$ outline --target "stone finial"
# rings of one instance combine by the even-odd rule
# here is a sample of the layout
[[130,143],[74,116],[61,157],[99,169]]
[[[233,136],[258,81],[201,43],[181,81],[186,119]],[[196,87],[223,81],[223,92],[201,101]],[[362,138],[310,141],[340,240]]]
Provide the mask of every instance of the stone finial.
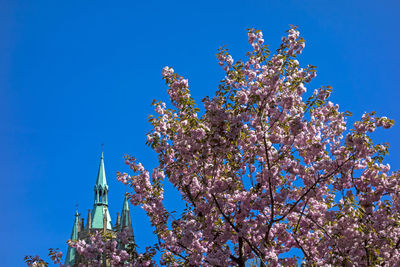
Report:
[[91,229],[92,227],[91,211],[89,208],[88,212],[87,223],[87,229]]
[[104,235],[106,233],[107,225],[107,217],[106,208],[104,213],[103,220],[103,231]]
[[81,232],[81,226],[80,221],[81,215],[79,212],[77,220],[77,231],[78,233]]
[[117,213],[117,217],[116,221],[115,228],[118,229],[120,224],[120,215],[118,211]]

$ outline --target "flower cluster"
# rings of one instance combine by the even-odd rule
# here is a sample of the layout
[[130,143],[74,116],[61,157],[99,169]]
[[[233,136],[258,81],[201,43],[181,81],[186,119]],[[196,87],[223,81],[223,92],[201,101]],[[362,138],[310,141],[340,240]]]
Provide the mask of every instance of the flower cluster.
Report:
[[[43,260],[42,258],[37,255],[35,256],[25,256],[24,260],[28,267],[44,267],[48,266],[48,263]],[[60,267],[64,267],[64,265],[60,263],[62,262],[62,257],[63,256],[62,252],[57,249],[50,248],[49,251],[48,255],[54,264],[59,264]]]
[[[214,98],[204,98],[204,113],[200,112],[190,94],[186,80],[168,67],[163,69],[163,77],[166,81],[171,102],[177,110],[168,109],[163,102],[153,102],[157,114],[149,119],[154,128],[147,136],[147,142],[159,155],[159,164],[150,176],[134,158],[127,162],[137,174],[127,179],[134,191],[131,196],[132,203],[142,206],[147,212],[159,238],[163,264],[173,266],[192,265],[196,266],[231,265],[243,266],[246,261],[255,259],[263,264],[293,266],[297,258],[284,256],[286,252],[296,248],[302,250],[304,263],[318,265],[375,265],[385,262],[391,265],[399,264],[400,218],[398,214],[400,190],[399,173],[391,173],[388,165],[382,164],[388,148],[385,144],[374,144],[368,134],[378,127],[391,128],[393,121],[385,117],[375,117],[375,113],[367,113],[350,129],[347,124],[348,112],[341,112],[338,105],[328,100],[333,89],[329,86],[316,89],[306,98],[307,86],[316,75],[315,66],[301,67],[297,57],[303,50],[306,43],[294,26],[288,32],[276,54],[271,56],[260,31],[249,29],[248,40],[252,48],[246,61],[234,60],[227,49],[220,49],[216,59],[226,74]],[[185,211],[178,217],[169,214],[163,204],[162,182],[166,176],[187,203]]]
[[131,235],[127,229],[126,229],[118,233],[117,239],[111,238],[111,236],[103,235],[97,232],[91,236],[88,242],[84,240],[72,241],[69,242],[69,246],[75,248],[79,256],[79,261],[78,266],[103,266],[105,261],[115,267],[128,267],[151,266],[155,264],[152,258],[155,254],[154,250],[149,251],[149,248],[146,248],[146,252],[143,254],[137,254],[135,247],[131,239]]

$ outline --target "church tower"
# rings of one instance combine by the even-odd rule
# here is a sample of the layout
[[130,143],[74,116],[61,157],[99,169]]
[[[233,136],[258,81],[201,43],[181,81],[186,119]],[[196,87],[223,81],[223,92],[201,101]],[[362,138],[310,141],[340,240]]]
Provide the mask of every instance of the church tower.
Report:
[[[125,195],[121,216],[117,213],[116,225],[113,228],[108,206],[108,194],[109,188],[107,184],[106,177],[103,152],[101,152],[100,162],[97,177],[96,183],[94,187],[94,202],[92,212],[89,208],[86,227],[85,227],[83,218],[81,219],[80,213],[76,212],[75,219],[70,240],[74,241],[79,239],[88,240],[91,235],[97,233],[95,231],[110,234],[114,238],[116,238],[118,232],[123,230],[126,228],[128,229],[133,243],[134,239],[132,224],[132,221],[130,213],[128,197],[129,196]],[[76,252],[75,248],[68,247],[67,254],[65,260],[65,266],[76,266],[79,262],[79,256]],[[105,261],[103,266],[109,266],[109,264]]]

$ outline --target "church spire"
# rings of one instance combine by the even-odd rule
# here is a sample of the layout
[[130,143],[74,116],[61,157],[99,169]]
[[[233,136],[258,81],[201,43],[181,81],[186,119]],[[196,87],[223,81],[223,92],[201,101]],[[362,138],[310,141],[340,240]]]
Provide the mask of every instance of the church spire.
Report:
[[128,229],[133,236],[132,222],[129,205],[128,196],[129,195],[125,194],[124,203],[123,201],[123,206],[120,219],[120,230],[121,232],[124,228],[128,228]]
[[[70,240],[73,241],[79,240],[78,239],[80,219],[80,216],[77,210],[75,214],[75,219],[72,231]],[[68,247],[67,255],[66,256],[65,261],[65,265],[68,266],[73,266],[75,262],[76,248],[74,248]]]
[[[100,161],[98,173],[96,183],[94,188],[94,192],[95,196],[91,222],[92,228],[97,229],[104,229],[104,221],[106,222],[106,229],[112,230],[111,218],[108,209],[108,191],[109,189],[106,180],[103,151],[102,150]],[[105,216],[106,220],[104,220]]]
[[105,170],[104,163],[104,159],[103,150],[101,153],[100,163],[97,177],[96,186],[97,187],[103,189],[107,189],[108,191],[108,186],[107,184]]

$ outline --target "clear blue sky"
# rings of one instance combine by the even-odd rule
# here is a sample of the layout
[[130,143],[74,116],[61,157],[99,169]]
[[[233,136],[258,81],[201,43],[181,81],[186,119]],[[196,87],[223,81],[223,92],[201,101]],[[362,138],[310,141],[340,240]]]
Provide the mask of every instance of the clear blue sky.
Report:
[[[166,88],[161,78],[161,68],[167,64],[188,78],[193,96],[198,100],[213,94],[223,76],[215,58],[217,47],[228,45],[235,59],[242,58],[248,49],[246,28],[255,27],[263,30],[266,43],[275,49],[291,23],[298,26],[307,43],[299,63],[318,65],[318,74],[309,91],[321,85],[334,86],[333,100],[344,110],[351,110],[357,118],[365,111],[377,111],[379,115],[387,114],[398,122],[393,129],[374,134],[375,141],[391,143],[391,151],[388,161],[396,171],[400,166],[400,119],[399,100],[400,96],[399,47],[400,5],[398,1],[299,0],[159,1],[152,0],[144,1],[44,1],[0,0],[0,187],[1,221],[0,265],[6,267],[23,266],[23,257],[27,254],[47,254],[48,247],[66,248],[65,242],[69,237],[73,223],[76,202],[85,217],[93,202],[93,191],[100,155],[100,144],[104,142],[105,164],[110,191],[109,200],[113,220],[122,207],[124,187],[115,180],[116,170],[128,171],[123,162],[123,154],[133,154],[149,168],[155,166],[155,153],[145,146],[145,135],[150,129],[146,118],[152,111],[150,105],[153,99],[167,100]],[[134,208],[132,214],[136,239],[141,248],[154,241],[146,216],[140,209]],[[175,207],[179,204],[174,194],[168,192],[168,206]]]

